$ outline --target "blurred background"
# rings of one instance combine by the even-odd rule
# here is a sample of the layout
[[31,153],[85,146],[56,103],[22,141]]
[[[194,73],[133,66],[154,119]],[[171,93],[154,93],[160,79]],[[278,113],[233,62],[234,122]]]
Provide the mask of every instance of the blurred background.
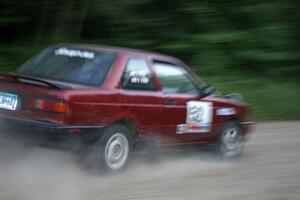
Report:
[[179,57],[198,73],[201,78],[207,83],[215,86],[224,94],[234,92],[242,93],[247,101],[252,105],[254,119],[300,119],[300,63],[300,0],[294,0],[200,0],[140,0],[136,1],[128,0],[63,0],[28,0],[24,1],[16,0],[0,0],[0,72],[11,71],[42,49],[51,44],[64,42],[92,43],[137,48],[160,52]]

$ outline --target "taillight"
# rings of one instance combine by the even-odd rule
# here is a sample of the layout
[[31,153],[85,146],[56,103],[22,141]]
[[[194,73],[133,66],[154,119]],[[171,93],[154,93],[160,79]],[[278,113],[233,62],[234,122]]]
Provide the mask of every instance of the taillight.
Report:
[[30,99],[27,103],[27,107],[30,109],[38,110],[47,112],[58,113],[66,113],[68,110],[68,105],[66,102],[46,99]]

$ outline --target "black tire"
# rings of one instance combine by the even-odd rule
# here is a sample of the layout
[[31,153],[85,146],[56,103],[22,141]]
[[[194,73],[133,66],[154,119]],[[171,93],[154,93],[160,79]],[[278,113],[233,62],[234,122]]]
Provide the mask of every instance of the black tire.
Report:
[[93,161],[95,170],[100,173],[105,172],[111,173],[120,171],[126,168],[131,157],[133,149],[133,139],[132,135],[128,129],[128,128],[124,126],[119,124],[115,124],[105,130],[103,134],[96,143],[93,149],[92,156]]
[[238,122],[234,121],[228,121],[230,122],[226,122],[217,142],[217,152],[220,157],[227,159],[236,158],[240,156],[242,154],[244,147],[244,137]]

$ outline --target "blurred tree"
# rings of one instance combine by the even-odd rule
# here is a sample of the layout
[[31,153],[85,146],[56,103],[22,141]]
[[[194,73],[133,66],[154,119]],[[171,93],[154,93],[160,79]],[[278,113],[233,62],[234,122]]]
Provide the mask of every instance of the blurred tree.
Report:
[[[89,42],[140,48],[164,52],[180,57],[194,67],[197,72],[213,75],[216,71],[226,73],[235,71],[240,73],[251,72],[272,78],[281,76],[292,77],[300,77],[299,37],[300,33],[300,18],[299,14],[300,2],[295,0],[264,0],[260,1],[230,0],[225,1],[219,0],[163,0],[140,0],[134,2],[130,0],[87,0],[83,1],[77,0],[44,0],[38,1],[32,0],[22,1],[0,0],[0,35],[2,39],[0,43],[1,50],[0,59],[1,65],[14,65],[39,48],[51,43],[60,42]],[[27,53],[19,54],[18,62],[9,60],[11,51],[16,52],[14,46],[21,45],[33,47]]]

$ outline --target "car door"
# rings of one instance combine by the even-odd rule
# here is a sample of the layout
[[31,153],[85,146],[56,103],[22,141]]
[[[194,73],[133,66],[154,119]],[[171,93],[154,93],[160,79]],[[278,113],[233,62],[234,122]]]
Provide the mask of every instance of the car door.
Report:
[[147,140],[155,138],[158,133],[161,129],[162,121],[162,112],[163,102],[161,98],[161,93],[162,92],[158,91],[156,83],[153,77],[153,72],[149,66],[148,60],[143,57],[129,57],[127,61],[121,81],[121,89],[119,101],[121,107],[119,113],[123,113],[126,118],[132,118],[137,124],[139,131],[139,138]]
[[210,132],[212,119],[212,106],[210,102],[201,100],[200,89],[198,84],[193,79],[186,69],[175,64],[156,61],[153,64],[153,69],[161,85],[163,106],[163,120],[162,133],[160,136],[160,144],[164,144],[185,143],[194,142],[206,136]]

